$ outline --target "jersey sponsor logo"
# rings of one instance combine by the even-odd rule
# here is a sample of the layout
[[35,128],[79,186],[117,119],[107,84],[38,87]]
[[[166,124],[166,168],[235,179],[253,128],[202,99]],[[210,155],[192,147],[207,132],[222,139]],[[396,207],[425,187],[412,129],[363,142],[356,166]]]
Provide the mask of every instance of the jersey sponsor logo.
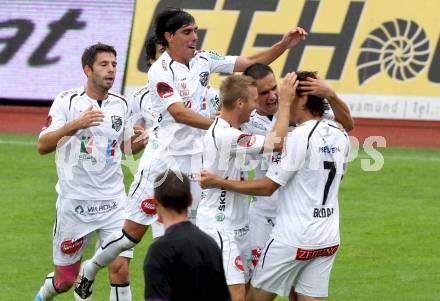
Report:
[[219,222],[221,222],[225,219],[225,215],[222,213],[217,213],[215,216],[215,220]]
[[245,236],[249,231],[249,225],[244,226],[243,228],[237,229],[234,230],[234,234],[236,238],[241,238]]
[[323,146],[325,147],[321,147],[319,148],[319,152],[323,153],[332,154],[336,153],[341,151],[339,146],[327,145]]
[[174,91],[172,87],[168,84],[164,82],[158,82],[156,86],[157,92],[160,98],[167,98],[172,96],[173,94],[174,96]]
[[155,199],[147,199],[143,201],[142,200],[141,207],[142,210],[145,214],[150,215],[154,215],[157,213],[155,203],[156,202]]
[[[96,158],[92,155],[95,148],[95,141],[94,137],[81,136],[81,141],[79,159],[81,161],[90,161],[95,164],[97,162]],[[117,140],[108,138],[106,139],[103,137],[97,137],[99,144],[106,143],[105,150],[105,158],[100,158],[101,160],[105,159],[105,163],[111,163],[115,156],[116,150],[118,146]],[[97,147],[99,149],[101,148]]]
[[226,195],[227,193],[225,189],[221,189],[221,193],[219,199],[220,202],[219,203],[218,210],[221,211],[225,211],[226,205]]
[[237,144],[240,146],[245,147],[250,147],[255,143],[256,139],[255,135],[247,134],[241,134],[238,138],[237,140]]
[[254,127],[261,130],[266,131],[267,131],[267,128],[262,124],[258,122],[254,121],[253,122],[252,120],[251,125]]
[[122,126],[122,118],[120,116],[114,115],[115,116],[111,116],[112,126],[113,129],[118,133]]
[[167,71],[167,65],[165,60],[162,60],[162,67],[164,71]]
[[84,241],[84,239],[83,237],[77,240],[66,240],[61,243],[60,249],[63,254],[70,255],[75,253],[79,251],[83,245]]
[[252,267],[256,267],[256,266],[261,255],[261,249],[257,247],[257,248],[252,249],[251,254],[251,261]]
[[234,265],[237,270],[241,272],[244,272],[244,268],[242,263],[240,255],[239,255],[235,258],[234,263]]
[[201,72],[199,75],[201,85],[204,87],[206,87],[208,85],[209,73],[209,72],[204,71],[206,72]]
[[211,59],[216,60],[225,60],[225,57],[213,51],[208,51],[208,53]]
[[339,247],[339,245],[321,249],[310,250],[306,250],[299,248],[297,249],[296,256],[296,260],[303,261],[309,260],[318,257],[326,257],[334,255],[337,251]]
[[44,126],[42,127],[42,131],[46,129],[51,125],[52,121],[52,117],[53,116],[49,115],[48,116],[46,119]]

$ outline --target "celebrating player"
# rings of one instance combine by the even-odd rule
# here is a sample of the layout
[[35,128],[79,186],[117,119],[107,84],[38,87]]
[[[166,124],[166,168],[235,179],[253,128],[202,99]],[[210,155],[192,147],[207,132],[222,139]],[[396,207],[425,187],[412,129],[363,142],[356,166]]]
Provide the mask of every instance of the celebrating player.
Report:
[[[56,217],[53,240],[53,255],[55,271],[48,276],[36,296],[35,301],[43,301],[52,300],[56,295],[68,291],[72,286],[79,271],[81,258],[93,232],[98,235],[98,243],[103,241],[113,232],[122,227],[125,195],[121,165],[121,148],[129,151],[129,144],[123,145],[124,137],[128,137],[126,128],[129,112],[126,99],[110,91],[114,81],[116,70],[116,51],[111,45],[95,44],[86,49],[82,56],[82,67],[88,79],[85,87],[64,91],[57,96],[50,110],[46,125],[40,134],[38,142],[38,150],[42,155],[57,150],[57,170],[59,179],[56,188],[58,193]],[[133,251],[127,250],[114,259],[109,266],[109,276],[111,284],[110,300],[132,300],[128,279],[128,265]],[[131,149],[135,152],[140,151],[146,143],[146,138],[140,143],[131,144]],[[135,132],[136,136],[142,135],[144,129],[136,127]]]
[[[247,300],[272,300],[278,295],[288,296],[293,286],[299,300],[323,300],[328,294],[329,277],[339,244],[339,222],[338,191],[348,158],[349,140],[345,132],[335,122],[321,119],[327,106],[323,98],[312,95],[302,95],[299,90],[290,108],[290,122],[299,125],[296,129],[288,134],[280,160],[273,161],[265,177],[251,181],[233,181],[205,171],[201,172],[201,184],[203,188],[216,187],[245,194],[269,196],[281,186],[279,193],[279,207],[277,213],[277,221],[271,235],[271,239],[267,242],[253,275]],[[313,72],[303,72],[298,74],[300,81],[304,81],[307,77],[317,78]]]
[[242,71],[255,62],[270,63],[277,58],[287,49],[296,45],[306,37],[306,33],[301,27],[290,31],[277,43],[268,49],[247,57],[221,56],[212,52],[196,52],[198,26],[193,17],[186,12],[179,9],[170,8],[158,14],[155,20],[155,35],[166,50],[148,71],[149,87],[153,109],[158,115],[158,138],[159,146],[156,152],[156,156],[145,165],[139,168],[129,193],[128,215],[122,230],[106,241],[90,261],[86,261],[82,270],[81,281],[76,291],[86,298],[91,294],[91,287],[96,274],[101,268],[108,265],[119,253],[136,245],[142,238],[148,226],[157,220],[153,196],[153,183],[158,174],[169,168],[182,172],[190,178],[193,201],[189,218],[194,219],[201,194],[201,189],[197,181],[199,171],[201,167],[202,139],[204,131],[212,124],[212,120],[199,114],[208,87],[209,77],[212,72],[232,73],[234,71]]

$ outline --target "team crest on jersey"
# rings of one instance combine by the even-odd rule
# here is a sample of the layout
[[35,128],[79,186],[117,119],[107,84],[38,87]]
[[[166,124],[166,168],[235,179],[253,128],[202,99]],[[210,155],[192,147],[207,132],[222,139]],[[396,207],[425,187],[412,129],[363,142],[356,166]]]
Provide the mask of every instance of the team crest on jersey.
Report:
[[256,139],[255,135],[247,134],[241,134],[238,138],[237,140],[237,144],[240,146],[245,147],[250,147],[255,143]]
[[174,91],[172,87],[168,84],[164,82],[158,82],[156,86],[158,95],[162,98],[166,98],[171,97],[174,93]]
[[166,70],[167,72],[167,68],[166,61],[164,60],[162,60],[162,66],[165,72]]
[[122,118],[119,116],[114,115],[116,116],[111,116],[112,126],[112,128],[116,130],[118,133],[122,126]]
[[49,115],[48,116],[43,127],[42,126],[42,130],[45,130],[46,129],[51,125],[52,121],[52,117],[53,116]]
[[200,82],[203,87],[206,87],[208,85],[209,73],[205,71],[206,72],[201,72],[199,75],[200,78]]
[[77,240],[66,240],[61,243],[60,249],[63,254],[70,255],[75,253],[79,251],[83,245],[84,241],[84,238],[81,238]]
[[141,207],[142,210],[145,214],[150,215],[155,215],[156,213],[155,199],[147,199],[143,201],[142,200]]
[[241,272],[244,272],[244,268],[242,263],[240,255],[235,258],[234,263],[236,269]]

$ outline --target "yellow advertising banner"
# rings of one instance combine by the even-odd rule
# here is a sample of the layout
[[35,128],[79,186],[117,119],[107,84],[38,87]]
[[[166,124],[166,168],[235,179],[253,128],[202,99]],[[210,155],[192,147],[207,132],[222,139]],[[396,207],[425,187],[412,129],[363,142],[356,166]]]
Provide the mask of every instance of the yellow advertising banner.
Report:
[[[271,65],[278,79],[291,70],[317,70],[343,98],[349,105],[355,117],[397,119],[440,120],[440,27],[438,23],[438,0],[425,0],[415,3],[411,0],[366,0],[362,1],[338,0],[323,0],[319,1],[301,0],[167,0],[159,1],[139,0],[136,5],[129,55],[125,92],[127,96],[147,83],[147,68],[145,64],[143,46],[147,36],[152,33],[152,20],[157,13],[169,6],[179,7],[194,15],[200,30],[200,48],[228,55],[250,55],[279,41],[284,33],[297,26],[303,27],[309,34],[308,38],[300,45],[288,51]],[[219,85],[221,78],[213,76],[210,83],[215,87]]]

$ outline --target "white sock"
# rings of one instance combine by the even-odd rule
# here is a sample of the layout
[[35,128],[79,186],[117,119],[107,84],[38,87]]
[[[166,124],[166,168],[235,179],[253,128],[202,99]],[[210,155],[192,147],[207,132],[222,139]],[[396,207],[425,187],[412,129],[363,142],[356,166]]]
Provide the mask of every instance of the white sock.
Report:
[[129,283],[120,285],[111,284],[110,296],[109,301],[131,301],[132,297],[130,285]]
[[44,282],[42,287],[40,289],[39,294],[43,301],[52,301],[52,300],[55,296],[59,294],[55,289],[53,281],[54,277],[54,272],[52,272],[48,274]]
[[86,261],[84,265],[84,276],[89,280],[94,280],[96,275],[99,270],[109,265],[112,261],[118,257],[121,252],[128,250],[134,247],[140,241],[136,241],[130,238],[123,232],[115,232],[114,234],[110,235],[108,239],[102,243],[102,244],[95,253],[91,260]]

